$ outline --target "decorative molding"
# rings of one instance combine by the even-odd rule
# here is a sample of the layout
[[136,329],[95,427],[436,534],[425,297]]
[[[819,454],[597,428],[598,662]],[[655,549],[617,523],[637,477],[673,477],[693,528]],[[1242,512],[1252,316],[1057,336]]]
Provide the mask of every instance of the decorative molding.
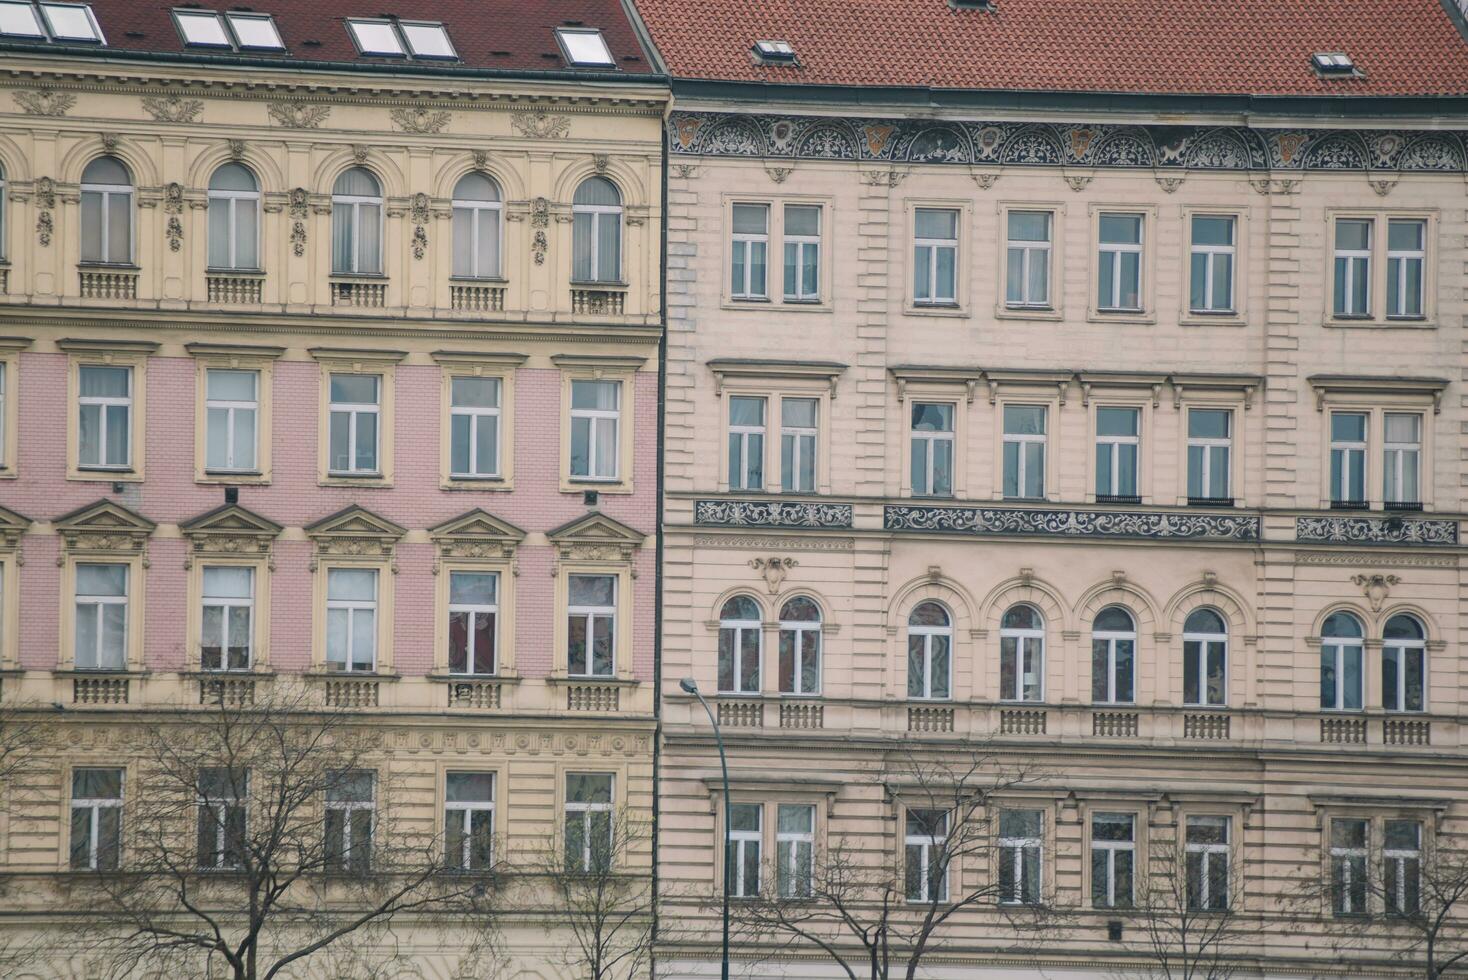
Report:
[[316,129],[329,118],[331,110],[330,106],[310,104],[298,101],[270,103],[267,108],[269,117],[282,127],[296,129]]
[[[32,522],[29,518],[5,507],[0,506],[0,552],[17,552],[21,537]],[[17,557],[18,564],[23,564],[23,558]]]
[[370,148],[364,144],[352,144],[351,149],[353,160],[358,164],[365,164],[369,158]]
[[915,531],[983,535],[1038,535],[1062,537],[1084,537],[1160,539],[1205,539],[1254,542],[1260,535],[1260,518],[1250,515],[1159,512],[1119,512],[1076,510],[889,505],[884,507],[883,529],[894,531]]
[[889,170],[867,171],[862,174],[863,183],[869,186],[894,188],[901,184],[907,174],[903,171],[893,169]]
[[570,122],[568,117],[561,115],[554,115],[541,111],[522,111],[511,114],[511,126],[524,137],[538,139],[562,139],[569,136]]
[[761,573],[766,585],[767,591],[772,595],[777,595],[790,570],[800,563],[796,560],[789,557],[770,556],[751,559],[748,563],[754,570]]
[[693,164],[672,164],[673,176],[680,179],[690,180],[698,178],[698,166]]
[[1368,183],[1372,189],[1378,196],[1383,197],[1387,196],[1395,187],[1398,182],[1396,178],[1384,179],[1374,179],[1368,178]]
[[1385,599],[1389,597],[1392,586],[1399,584],[1401,580],[1399,576],[1392,574],[1373,573],[1369,574],[1358,574],[1351,577],[1350,581],[1363,589],[1363,593],[1368,600],[1373,612],[1379,612]]
[[1422,554],[1414,552],[1394,554],[1376,554],[1364,552],[1315,551],[1301,551],[1294,554],[1294,564],[1301,565],[1337,566],[1416,567],[1457,568],[1459,563],[1455,556],[1438,554]]
[[228,150],[230,157],[235,161],[243,160],[247,146],[244,140],[234,139],[228,139]]
[[193,123],[197,120],[204,107],[203,101],[196,99],[186,99],[175,94],[163,97],[143,97],[141,101],[142,107],[155,121],[171,123]]
[[1160,188],[1166,193],[1171,194],[1175,193],[1182,185],[1184,181],[1184,176],[1167,176],[1157,175],[1155,179]]
[[980,189],[984,190],[988,190],[992,188],[1000,177],[1000,174],[996,172],[977,172],[972,174],[973,178]]
[[531,203],[531,224],[534,231],[532,242],[533,259],[536,265],[544,264],[548,247],[548,239],[546,233],[549,223],[550,205],[548,199],[544,197],[537,197]]
[[80,552],[116,554],[142,553],[146,567],[146,542],[156,526],[154,522],[119,504],[103,499],[55,519],[53,525],[61,539],[63,548],[57,559],[57,565],[63,564],[65,554]]
[[1296,517],[1296,540],[1303,542],[1313,542],[1372,545],[1377,544],[1456,545],[1459,540],[1457,521],[1394,517],[1384,518],[1338,517]]
[[411,108],[394,108],[389,111],[390,118],[404,133],[421,134],[440,134],[451,120],[451,113],[444,110],[434,110],[423,107],[413,107]]
[[766,166],[765,171],[772,181],[777,184],[782,184],[793,171],[793,167]]
[[103,132],[99,134],[103,149],[107,154],[115,153],[120,145],[121,138],[118,133],[110,132]]
[[[407,533],[406,529],[357,505],[353,505],[302,528],[315,545],[309,567],[314,572],[317,568],[319,559],[329,557],[345,557],[394,559],[395,544]],[[395,561],[391,569],[396,573],[397,569]]]
[[1094,178],[1094,174],[1073,174],[1065,176],[1066,182],[1073,192],[1079,192],[1085,189]]
[[183,210],[183,188],[178,182],[172,182],[165,186],[163,206],[165,213],[169,215],[165,227],[165,235],[168,242],[169,250],[175,253],[181,250],[184,233],[180,217]]
[[610,165],[610,155],[603,153],[593,153],[592,158],[594,171],[599,175],[604,175],[609,171]]
[[435,559],[432,569],[433,574],[439,574],[444,559],[513,559],[517,548],[525,536],[525,532],[516,526],[497,518],[479,507],[429,529],[428,533],[435,546]]
[[32,90],[17,90],[12,93],[12,97],[26,115],[55,117],[63,116],[76,104],[77,96],[69,92],[61,92],[48,88]]
[[694,547],[736,550],[765,550],[769,549],[832,552],[850,552],[854,550],[854,539],[848,537],[822,536],[810,537],[745,534],[697,534],[694,538]]
[[54,231],[52,212],[56,205],[55,185],[52,178],[42,176],[35,182],[35,201],[38,212],[36,224],[37,243],[42,247],[49,247]]
[[270,558],[274,540],[282,530],[282,526],[237,504],[227,504],[180,524],[180,531],[190,543],[190,549],[184,563],[185,569],[191,566],[195,555],[231,555]]
[[694,523],[701,525],[806,528],[835,528],[848,529],[853,526],[853,508],[851,504],[829,503],[796,503],[773,501],[699,500],[695,503]]
[[481,172],[486,171],[488,167],[488,155],[487,151],[476,149],[471,152],[472,165],[474,170]]
[[626,525],[601,513],[595,511],[547,532],[546,536],[557,552],[558,560],[585,561],[631,561],[634,552],[644,541],[645,535]]
[[292,220],[290,239],[293,256],[299,258],[304,256],[307,243],[307,220],[309,213],[309,193],[303,188],[298,187],[290,191],[288,197],[289,216]]
[[421,260],[426,253],[428,242],[425,226],[430,220],[430,200],[428,194],[421,192],[413,193],[410,203],[409,215],[415,226],[410,245],[414,260]]

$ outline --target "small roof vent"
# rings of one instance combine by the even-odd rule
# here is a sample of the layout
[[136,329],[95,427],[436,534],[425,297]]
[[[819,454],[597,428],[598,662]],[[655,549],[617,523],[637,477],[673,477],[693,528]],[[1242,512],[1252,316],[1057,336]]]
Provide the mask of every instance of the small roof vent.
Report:
[[752,50],[757,60],[763,63],[772,64],[796,64],[796,54],[793,46],[789,41],[773,39],[755,41]]
[[1333,77],[1348,77],[1355,76],[1360,74],[1350,56],[1343,52],[1315,52],[1311,58],[1311,63],[1315,71],[1322,76]]
[[966,10],[993,11],[996,9],[995,0],[947,0],[948,6],[953,9],[958,10]]

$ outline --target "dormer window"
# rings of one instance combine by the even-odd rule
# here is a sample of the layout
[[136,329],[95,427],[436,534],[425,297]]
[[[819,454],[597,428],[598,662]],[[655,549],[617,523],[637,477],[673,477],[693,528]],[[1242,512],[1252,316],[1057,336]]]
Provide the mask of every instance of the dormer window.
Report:
[[222,15],[214,11],[194,9],[175,9],[172,14],[187,47],[217,48],[223,50],[283,50],[284,46],[270,14],[261,14],[228,12]]
[[593,28],[575,28],[564,27],[556,29],[556,36],[568,63],[573,66],[590,67],[615,67],[615,61],[600,30]]
[[106,43],[89,5],[81,4],[47,2],[38,4],[17,2],[17,0],[0,0],[0,36],[35,39],[66,43]]
[[760,40],[755,42],[753,50],[759,60],[766,63],[777,64],[793,64],[796,60],[795,48],[787,41],[781,40]]
[[360,53],[369,56],[435,60],[454,60],[457,56],[443,23],[436,22],[348,19],[347,24]]
[[1342,52],[1318,52],[1312,55],[1312,64],[1314,68],[1320,75],[1333,77],[1352,76],[1358,73],[1355,65],[1350,56]]

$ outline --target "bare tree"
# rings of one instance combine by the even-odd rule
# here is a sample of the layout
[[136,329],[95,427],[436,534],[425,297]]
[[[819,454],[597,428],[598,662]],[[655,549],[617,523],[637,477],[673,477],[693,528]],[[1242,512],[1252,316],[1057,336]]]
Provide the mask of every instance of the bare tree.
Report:
[[[41,722],[32,704],[0,704],[0,811],[8,811],[15,803],[26,776],[37,766],[37,754],[44,744]],[[35,958],[39,950],[38,941],[21,939],[5,935],[0,937],[0,973],[10,975]],[[9,892],[14,874],[0,874],[0,900]]]
[[1145,870],[1139,875],[1132,909],[1120,910],[1141,932],[1142,937],[1136,946],[1146,965],[1117,975],[1117,980],[1134,980],[1139,977],[1155,980],[1228,980],[1239,970],[1237,942],[1241,935],[1237,906],[1240,894],[1234,862],[1224,852],[1220,861],[1207,851],[1183,852],[1183,841],[1160,840],[1150,850]]

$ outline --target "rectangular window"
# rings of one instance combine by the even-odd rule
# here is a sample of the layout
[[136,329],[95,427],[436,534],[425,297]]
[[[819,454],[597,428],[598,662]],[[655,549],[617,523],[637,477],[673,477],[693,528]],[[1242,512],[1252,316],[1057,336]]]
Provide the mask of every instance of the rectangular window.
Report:
[[326,790],[325,828],[325,862],[327,870],[336,872],[364,873],[370,870],[373,840],[375,774],[369,770],[348,770],[328,774]]
[[954,427],[955,406],[951,404],[914,402],[911,409],[910,456],[911,470],[910,474],[912,493],[916,496],[949,496],[953,495]]
[[500,473],[499,447],[500,441],[501,381],[497,378],[475,377],[453,377],[451,381],[450,401],[451,475],[457,479],[496,478]]
[[818,697],[821,690],[821,630],[820,613],[814,602],[803,596],[784,604],[780,612],[779,651],[779,693]]
[[958,210],[918,208],[914,214],[914,305],[956,305],[956,288],[959,214]]
[[1421,910],[1420,893],[1421,884],[1422,824],[1412,820],[1386,820],[1385,825],[1383,859],[1383,892],[1387,914],[1400,916],[1417,914]]
[[736,204],[732,208],[731,274],[730,291],[734,299],[762,299],[768,296],[767,274],[769,239],[769,206],[765,204]]
[[1236,218],[1229,216],[1194,215],[1191,220],[1190,311],[1197,313],[1229,313],[1234,311],[1235,237]]
[[1370,317],[1370,280],[1371,246],[1373,235],[1373,221],[1369,219],[1338,219],[1335,224],[1334,267],[1334,295],[1333,310],[1336,317]]
[[90,6],[86,4],[60,3],[44,3],[40,5],[54,40],[63,41],[102,42],[102,36]]
[[206,373],[206,470],[210,472],[254,472],[257,468],[257,420],[259,416],[259,371],[209,368]]
[[571,476],[576,479],[595,480],[616,480],[619,472],[619,435],[621,383],[614,381],[572,381],[571,402]]
[[600,30],[594,29],[557,28],[556,32],[569,64],[579,66],[615,67],[615,61]]
[[1389,413],[1384,413],[1383,478],[1383,495],[1386,505],[1421,505],[1420,468],[1422,449],[1422,416],[1415,413]]
[[[1184,660],[1184,703],[1193,706],[1223,706],[1227,703],[1226,666],[1227,635],[1222,632],[1222,623],[1213,612],[1207,611],[1206,615],[1199,618],[1201,622],[1190,617],[1183,636]],[[1189,627],[1195,628],[1201,625],[1205,631],[1194,632]]]
[[212,767],[198,770],[198,844],[197,851],[198,867],[202,870],[226,870],[240,867],[245,846],[249,777],[248,770]]
[[350,19],[346,22],[361,53],[367,55],[390,57],[403,57],[406,53],[399,35],[390,22]]
[[1186,825],[1185,852],[1187,902],[1189,909],[1203,911],[1223,911],[1229,908],[1229,856],[1230,822],[1227,816],[1188,816]]
[[72,770],[70,864],[71,869],[106,871],[117,870],[120,862],[124,770],[120,769],[86,768]]
[[1093,674],[1092,681],[1092,701],[1098,704],[1129,704],[1135,700],[1135,656],[1136,634],[1133,622],[1119,609],[1113,607],[1104,611],[1093,620],[1092,643]]
[[448,622],[449,651],[448,666],[450,674],[493,675],[497,669],[496,650],[499,576],[496,572],[450,572]]
[[1099,217],[1098,294],[1098,309],[1105,311],[1141,311],[1141,301],[1143,238],[1143,214],[1102,213]]
[[817,462],[816,457],[819,400],[814,398],[781,398],[781,462],[782,488],[785,492],[802,493],[815,493]]
[[218,14],[212,11],[192,10],[174,10],[174,17],[187,46],[213,47],[231,49],[233,45]]
[[1005,405],[1003,411],[1003,495],[1007,498],[1042,498],[1045,490],[1046,407],[1042,406]]
[[488,870],[493,864],[495,794],[495,777],[493,773],[449,772],[445,778],[445,865],[449,870],[464,871]]
[[1362,915],[1367,913],[1368,882],[1367,878],[1369,823],[1366,819],[1335,818],[1330,821],[1330,847],[1332,906],[1335,915]]
[[1091,892],[1093,908],[1130,908],[1133,903],[1133,880],[1135,865],[1135,815],[1118,813],[1094,813],[1091,820]]
[[905,820],[905,897],[910,902],[943,902],[948,897],[948,857],[947,843],[949,815],[947,811],[936,809],[908,809]]
[[776,882],[780,898],[808,898],[812,896],[814,871],[813,858],[815,808],[809,805],[780,804],[777,811],[776,854]]
[[45,38],[46,34],[41,26],[36,7],[29,2],[11,2],[7,0],[0,4],[0,35],[4,35],[27,38]]
[[1036,211],[1010,211],[1007,216],[1006,307],[1013,309],[1048,309],[1051,305],[1049,289],[1052,240],[1052,213]]
[[1209,502],[1230,500],[1230,471],[1232,414],[1230,410],[1208,409],[1188,409],[1187,460],[1187,495],[1190,501]]
[[1426,231],[1426,222],[1422,220],[1395,220],[1388,221],[1387,272],[1387,314],[1388,318],[1421,319],[1424,315],[1424,279]]
[[726,852],[725,873],[728,878],[728,891],[732,897],[756,897],[760,892],[762,817],[763,807],[759,804],[731,804],[729,811],[730,829]]
[[609,677],[614,675],[616,619],[616,577],[609,575],[570,575],[569,579],[568,636],[568,674],[572,676],[592,676]]
[[265,50],[283,50],[284,46],[271,15],[227,12],[225,16],[238,41],[238,46],[242,49]]
[[1330,456],[1331,478],[1330,487],[1332,506],[1366,507],[1367,503],[1366,488],[1366,466],[1368,425],[1369,417],[1367,413],[1345,412],[1333,412],[1330,417],[1331,431]]
[[783,248],[784,252],[784,297],[787,302],[816,302],[820,299],[819,278],[821,230],[821,210],[820,206],[787,204],[784,208]]
[[613,775],[604,773],[567,773],[566,779],[565,825],[564,840],[567,871],[589,873],[608,870],[613,860]]
[[[6,367],[5,363],[0,363],[0,469],[4,469],[8,464],[8,448],[5,437],[6,431],[6,419],[9,408],[7,397],[7,384]],[[3,206],[3,187],[0,187],[0,206]],[[3,225],[0,225],[0,231],[3,231]]]
[[132,390],[132,368],[82,364],[79,368],[79,425],[78,429],[79,467],[90,469],[126,469],[130,465]]
[[374,671],[376,666],[378,570],[372,569],[331,568],[327,576],[327,669],[331,671]]
[[1139,489],[1140,409],[1113,407],[1098,407],[1096,417],[1096,494],[1099,501],[1139,502]]
[[440,59],[449,60],[456,59],[457,55],[443,24],[436,22],[414,22],[400,21],[398,25],[413,57],[421,59]]
[[729,482],[731,490],[764,490],[765,427],[766,399],[761,397],[731,396],[729,400],[729,423],[728,446]]
[[1003,810],[999,816],[999,901],[1003,904],[1038,904],[1040,900],[1041,878],[1043,813],[1038,810]]
[[338,475],[378,475],[379,469],[380,375],[332,374],[329,378],[329,472]]
[[202,578],[202,597],[200,665],[203,670],[247,670],[251,667],[252,634],[254,603],[254,569],[243,566],[205,566]]
[[125,670],[127,665],[129,567],[124,564],[78,564],[76,568],[74,662],[77,670]]

